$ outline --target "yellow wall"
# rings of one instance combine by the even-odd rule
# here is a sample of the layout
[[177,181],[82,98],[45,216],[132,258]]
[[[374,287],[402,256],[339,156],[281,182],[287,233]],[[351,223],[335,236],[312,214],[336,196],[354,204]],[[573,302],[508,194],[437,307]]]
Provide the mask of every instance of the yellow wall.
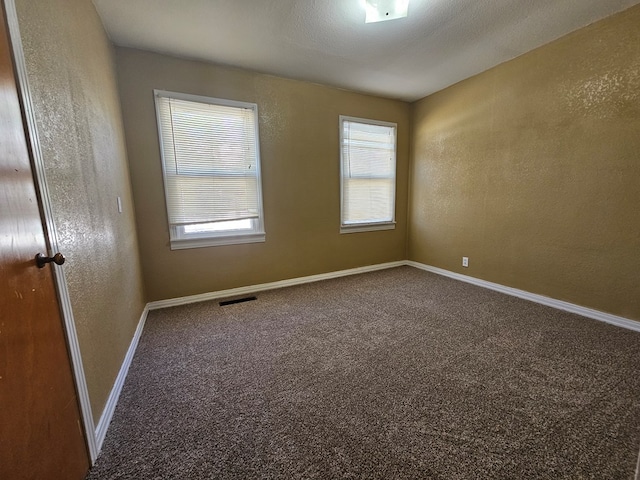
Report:
[[[630,318],[640,320],[640,6],[636,6],[424,99],[414,104],[409,226],[409,259]],[[470,256],[470,268],[461,268],[461,256]]]
[[[16,4],[44,162],[62,252],[67,258],[64,268],[70,294],[94,419],[99,419],[131,340],[144,306],[142,283],[132,202],[112,50],[92,3],[85,0],[17,0]],[[122,196],[124,209],[122,215],[117,212],[117,196]]]
[[[159,300],[405,259],[410,107],[407,103],[358,94],[328,87],[119,47],[116,51],[119,83],[140,241],[145,284],[149,300]],[[265,243],[213,247],[170,251],[169,240],[153,95],[153,89],[159,89],[250,102],[258,104],[266,239]],[[398,123],[396,230],[340,235],[339,147],[339,115],[349,115]]]

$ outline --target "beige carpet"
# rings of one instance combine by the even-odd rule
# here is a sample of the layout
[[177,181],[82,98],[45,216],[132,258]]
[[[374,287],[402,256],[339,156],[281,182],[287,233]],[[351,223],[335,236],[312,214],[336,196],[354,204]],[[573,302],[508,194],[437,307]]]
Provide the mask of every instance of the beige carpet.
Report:
[[88,479],[399,479],[422,478],[459,479],[553,479],[564,478],[633,479],[640,445],[640,334],[408,267],[394,269],[255,294],[258,300],[220,307],[216,301],[151,311],[98,462]]

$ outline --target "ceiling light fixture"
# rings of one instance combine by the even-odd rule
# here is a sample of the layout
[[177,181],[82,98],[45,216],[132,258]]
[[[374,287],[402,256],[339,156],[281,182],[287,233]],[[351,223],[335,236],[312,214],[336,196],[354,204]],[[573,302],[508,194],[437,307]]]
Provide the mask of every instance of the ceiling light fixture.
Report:
[[366,14],[365,23],[371,23],[403,18],[407,16],[409,0],[365,0],[365,8]]

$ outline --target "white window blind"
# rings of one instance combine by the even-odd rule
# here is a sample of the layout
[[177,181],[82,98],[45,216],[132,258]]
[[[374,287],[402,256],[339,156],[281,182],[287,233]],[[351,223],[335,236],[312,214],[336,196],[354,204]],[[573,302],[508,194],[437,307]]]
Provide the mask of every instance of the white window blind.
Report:
[[343,229],[355,226],[393,224],[395,208],[396,141],[396,125],[390,123],[341,117],[341,155],[342,215],[341,222]]
[[167,211],[172,240],[180,239],[192,232],[211,237],[227,235],[227,225],[238,225],[238,221],[251,219],[260,220],[261,210],[260,175],[257,130],[257,106],[253,104],[156,91],[155,96],[162,155]]

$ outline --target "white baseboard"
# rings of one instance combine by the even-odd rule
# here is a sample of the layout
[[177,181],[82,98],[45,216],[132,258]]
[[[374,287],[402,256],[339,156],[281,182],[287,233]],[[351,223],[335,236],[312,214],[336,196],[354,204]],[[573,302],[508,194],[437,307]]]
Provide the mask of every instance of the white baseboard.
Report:
[[313,282],[396,267],[406,265],[405,261],[392,262],[309,276],[231,289],[159,301],[151,302],[146,305],[142,313],[137,327],[101,416],[95,431],[95,441],[97,449],[96,456],[100,452],[116,407],[122,389],[146,321],[149,311],[162,308],[204,301],[231,296],[239,295]]
[[110,423],[130,365],[134,355],[147,318],[148,312],[157,309],[246,294],[325,280],[375,271],[402,266],[409,266],[454,279],[562,310],[636,331],[640,332],[640,322],[544,296],[442,269],[412,261],[406,260],[386,263],[278,281],[164,300],[151,302],[146,305],[103,412],[95,431],[95,438],[98,453],[100,451]]
[[122,389],[130,366],[133,358],[146,321],[149,310],[148,304],[142,312],[139,322],[118,374],[95,431],[95,440],[97,448],[99,454],[109,426],[111,421]]
[[548,306],[580,315],[589,318],[601,321],[632,330],[640,332],[640,322],[563,301],[537,294],[491,282],[420,263],[413,261],[406,261],[404,264],[430,272],[486,288]]
[[402,266],[410,266],[461,281],[555,308],[636,331],[640,332],[640,322],[582,306],[556,299],[472,277],[413,261],[405,260],[385,263],[314,275],[224,290],[151,302],[147,304],[148,310],[152,310],[169,307],[235,296],[308,283]]
[[344,270],[278,281],[224,290],[157,301],[150,302],[148,305],[149,310],[153,310],[163,308],[229,297],[269,290],[314,282],[380,270],[402,266],[408,264],[404,261],[396,261]]

